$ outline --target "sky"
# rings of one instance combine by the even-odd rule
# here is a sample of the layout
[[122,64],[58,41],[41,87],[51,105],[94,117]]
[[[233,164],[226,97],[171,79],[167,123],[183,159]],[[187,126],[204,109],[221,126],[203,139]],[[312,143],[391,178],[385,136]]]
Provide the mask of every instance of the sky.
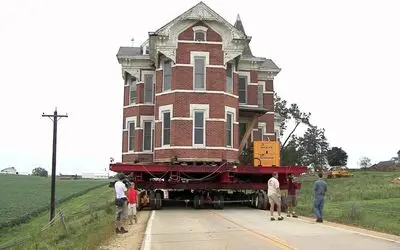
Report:
[[[148,32],[156,30],[199,2],[190,0],[150,1],[86,1],[2,0],[0,4],[0,115],[0,169],[13,166],[20,172],[31,172],[34,167],[42,167],[51,171],[52,143],[52,121],[41,113],[52,114],[56,106],[59,114],[68,114],[69,118],[63,118],[58,122],[57,173],[65,174],[99,173],[108,168],[110,156],[121,161],[122,132],[123,82],[116,55],[120,46],[132,46],[131,37],[136,47],[147,39]],[[204,2],[233,25],[239,12],[247,34],[252,37],[251,46],[253,55],[270,58],[282,69],[275,79],[275,91],[290,103],[297,103],[302,111],[312,113],[311,123],[324,128],[330,145],[342,147],[349,154],[348,167],[355,168],[360,157],[367,156],[374,162],[392,158],[400,148],[399,116],[400,98],[400,76],[399,72],[400,44],[398,1],[342,1],[270,1],[237,1],[209,0]]]

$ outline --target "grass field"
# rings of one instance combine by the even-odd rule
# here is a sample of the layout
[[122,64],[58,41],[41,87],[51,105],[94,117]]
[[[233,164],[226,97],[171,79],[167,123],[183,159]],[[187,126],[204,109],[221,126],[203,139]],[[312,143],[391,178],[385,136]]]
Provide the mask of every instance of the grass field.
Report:
[[[50,202],[51,178],[47,178],[34,176],[2,175],[0,175],[0,228],[7,226],[13,226],[27,221],[31,218],[48,209]],[[109,180],[56,180],[56,201],[59,203],[72,197],[80,195],[89,189],[101,185],[106,184]]]
[[[378,231],[400,235],[400,185],[391,183],[392,179],[400,176],[400,172],[353,172],[354,176],[349,178],[327,179],[328,191],[325,204],[324,217],[328,220],[362,227]],[[299,197],[297,209],[300,214],[311,216],[313,215],[313,195],[312,188],[313,182],[318,178],[308,176],[298,179],[302,184],[302,188],[299,193]]]
[[[49,223],[49,212],[45,212],[34,218],[30,222],[13,227],[0,229],[0,249],[92,249],[97,246],[104,240],[114,234],[114,193],[112,188],[105,186],[94,189],[83,195],[67,201],[56,207],[56,213],[62,210],[66,227],[65,229],[59,217],[57,215],[53,226],[44,227]],[[41,230],[45,227],[45,230]]]

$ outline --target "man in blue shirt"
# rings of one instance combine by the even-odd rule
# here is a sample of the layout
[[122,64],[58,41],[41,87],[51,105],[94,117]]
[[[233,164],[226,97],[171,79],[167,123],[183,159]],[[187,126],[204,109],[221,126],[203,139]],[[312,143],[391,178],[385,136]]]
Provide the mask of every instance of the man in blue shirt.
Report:
[[327,191],[327,183],[322,179],[323,175],[322,173],[318,173],[318,175],[319,179],[315,182],[313,188],[315,195],[314,207],[316,216],[317,218],[316,222],[322,223],[323,221],[323,209],[325,201],[325,195]]

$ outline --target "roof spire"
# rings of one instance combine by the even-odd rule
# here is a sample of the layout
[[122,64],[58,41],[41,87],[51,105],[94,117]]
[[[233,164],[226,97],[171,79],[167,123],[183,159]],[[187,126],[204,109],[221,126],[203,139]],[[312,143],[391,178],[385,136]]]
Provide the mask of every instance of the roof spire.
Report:
[[239,13],[237,15],[236,21],[241,21]]

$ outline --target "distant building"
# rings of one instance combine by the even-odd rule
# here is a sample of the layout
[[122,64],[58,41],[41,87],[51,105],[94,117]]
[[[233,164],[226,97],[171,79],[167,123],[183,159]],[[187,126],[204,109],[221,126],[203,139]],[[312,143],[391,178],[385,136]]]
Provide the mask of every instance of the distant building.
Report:
[[1,171],[0,173],[3,174],[18,174],[17,170],[13,167],[8,167],[10,168],[6,168],[2,170]]
[[82,179],[108,179],[109,175],[108,173],[83,173],[82,175]]
[[78,175],[74,174],[76,175],[65,175],[59,174],[57,177],[57,179],[64,180],[78,179],[82,179],[82,176]]

